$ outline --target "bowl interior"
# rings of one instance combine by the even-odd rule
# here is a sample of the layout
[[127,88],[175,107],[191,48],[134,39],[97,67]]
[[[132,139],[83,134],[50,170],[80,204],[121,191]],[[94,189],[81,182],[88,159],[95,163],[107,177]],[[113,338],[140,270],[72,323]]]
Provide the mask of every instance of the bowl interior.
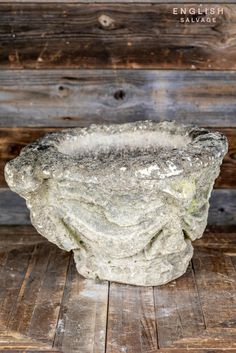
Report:
[[161,149],[181,149],[193,140],[188,135],[166,131],[135,130],[135,131],[115,133],[111,134],[104,132],[95,132],[84,135],[71,136],[71,138],[63,140],[58,147],[59,152],[74,157],[79,157],[87,155],[101,155],[114,153],[114,155],[121,153],[143,152],[147,151],[152,152],[156,152]]

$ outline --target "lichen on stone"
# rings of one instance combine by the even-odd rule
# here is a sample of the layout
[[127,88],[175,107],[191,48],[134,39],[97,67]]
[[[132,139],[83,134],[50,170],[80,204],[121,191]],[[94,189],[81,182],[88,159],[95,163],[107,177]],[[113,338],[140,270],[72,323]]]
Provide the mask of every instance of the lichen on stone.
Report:
[[227,140],[221,133],[174,122],[163,122],[139,121],[139,122],[111,125],[92,125],[87,128],[78,128],[68,129],[46,135],[33,143],[23,148],[19,156],[5,165],[5,176],[9,187],[26,199],[27,205],[30,210],[31,220],[38,232],[61,248],[67,251],[73,250],[76,264],[79,273],[88,278],[108,280],[138,285],[158,285],[166,283],[180,276],[185,272],[193,253],[192,241],[202,236],[207,223],[209,199],[214,182],[219,173],[222,160],[227,150]]

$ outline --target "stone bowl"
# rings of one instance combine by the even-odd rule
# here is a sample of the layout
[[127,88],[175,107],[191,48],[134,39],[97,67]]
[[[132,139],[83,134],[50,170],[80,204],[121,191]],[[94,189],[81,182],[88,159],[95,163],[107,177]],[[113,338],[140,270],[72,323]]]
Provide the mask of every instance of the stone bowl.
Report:
[[117,125],[92,125],[87,128],[75,128],[49,134],[22,149],[20,155],[6,164],[5,177],[10,188],[26,199],[27,206],[30,211],[31,221],[39,233],[61,248],[67,251],[73,250],[78,272],[88,278],[107,280],[136,285],[161,285],[181,276],[186,270],[193,253],[192,241],[202,236],[207,223],[209,199],[215,180],[219,173],[222,160],[227,150],[227,140],[221,133],[191,126],[180,125],[174,122],[157,123],[149,121],[142,121]]

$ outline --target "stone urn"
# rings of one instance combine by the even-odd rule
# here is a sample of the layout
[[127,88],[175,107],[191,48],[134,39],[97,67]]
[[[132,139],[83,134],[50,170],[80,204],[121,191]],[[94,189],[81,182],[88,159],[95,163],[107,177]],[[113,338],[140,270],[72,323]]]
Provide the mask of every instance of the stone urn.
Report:
[[222,134],[201,128],[169,122],[156,123],[149,121],[111,125],[92,125],[87,128],[72,128],[49,134],[22,149],[20,155],[6,164],[5,177],[10,188],[26,199],[27,206],[30,211],[31,221],[38,232],[61,248],[67,251],[73,250],[78,272],[87,278],[107,280],[130,284],[148,286],[164,284],[184,274],[193,254],[192,241],[202,236],[207,223],[209,199],[215,180],[219,173],[222,160],[227,150],[227,140]]

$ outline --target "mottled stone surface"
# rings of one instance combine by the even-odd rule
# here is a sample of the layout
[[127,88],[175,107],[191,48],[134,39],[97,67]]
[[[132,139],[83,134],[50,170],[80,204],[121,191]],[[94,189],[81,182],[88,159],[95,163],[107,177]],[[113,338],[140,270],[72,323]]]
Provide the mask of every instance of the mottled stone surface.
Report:
[[193,253],[191,241],[202,236],[206,225],[209,205],[208,201],[215,179],[218,175],[221,162],[227,150],[227,140],[222,134],[195,127],[179,125],[174,122],[157,123],[146,121],[116,125],[92,125],[88,128],[77,128],[49,134],[22,149],[20,156],[9,162],[5,168],[5,177],[10,188],[26,199],[31,216],[31,220],[37,231],[64,250],[73,250],[78,271],[85,277],[103,279],[139,285],[157,285],[165,283],[180,276],[185,272]]

